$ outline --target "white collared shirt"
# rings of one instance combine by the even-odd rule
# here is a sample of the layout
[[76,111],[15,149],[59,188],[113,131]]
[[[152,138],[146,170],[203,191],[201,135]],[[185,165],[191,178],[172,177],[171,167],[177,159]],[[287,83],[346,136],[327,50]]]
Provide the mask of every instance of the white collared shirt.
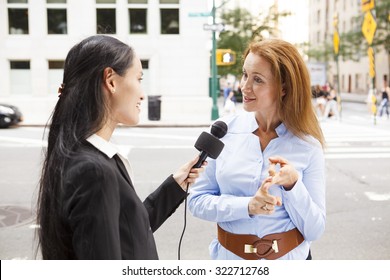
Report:
[[[305,241],[295,249],[285,255],[280,259],[306,259],[311,241],[318,239],[323,233],[325,226],[326,209],[325,204],[325,166],[322,148],[318,141],[309,135],[305,141],[295,136],[287,129],[283,123],[276,128],[277,138],[271,140],[263,152],[260,146],[259,137],[252,133],[259,128],[254,113],[243,113],[232,117],[227,117],[223,119],[228,125],[228,133],[221,139],[226,145],[217,159],[208,159],[208,165],[195,184],[191,187],[188,202],[189,209],[194,216],[210,221],[216,222],[227,231],[237,234],[253,234],[261,237],[274,233],[285,232],[296,227],[303,234]],[[299,174],[299,179],[292,190],[286,191],[282,186],[274,185],[270,187],[269,193],[282,198],[282,206],[275,208],[274,214],[250,216],[248,212],[248,206],[250,199],[254,196],[264,179],[268,177],[269,157],[278,155],[284,157],[295,167]],[[239,259],[241,258],[228,251],[215,238],[210,247],[212,259]]]
[[126,155],[122,152],[120,150],[117,146],[112,143],[107,141],[101,137],[96,134],[93,134],[93,135],[86,139],[89,143],[90,143],[96,148],[103,153],[107,156],[107,157],[112,158],[116,153],[122,161],[126,169],[131,180],[133,181],[133,177],[134,177],[132,168],[131,167],[130,163]]

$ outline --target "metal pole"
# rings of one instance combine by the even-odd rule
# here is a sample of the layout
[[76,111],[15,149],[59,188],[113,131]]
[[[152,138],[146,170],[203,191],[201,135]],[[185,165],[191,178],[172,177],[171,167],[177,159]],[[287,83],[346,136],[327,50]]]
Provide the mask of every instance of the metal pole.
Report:
[[337,88],[337,92],[336,97],[338,106],[337,110],[339,111],[339,121],[341,121],[341,114],[342,110],[341,99],[340,87],[339,76],[339,48],[340,44],[339,42],[338,23],[339,19],[338,18],[338,13],[336,12],[333,17],[333,21],[334,31],[333,36],[334,52],[335,56],[334,56],[336,64],[337,78],[336,76]]
[[[215,120],[219,118],[219,115],[217,103],[217,75],[216,54],[216,30],[213,29],[212,34],[212,54],[211,61],[212,61],[211,65],[212,69],[211,86],[211,95],[213,100],[213,104],[212,108],[211,117],[212,120]],[[215,0],[213,0],[212,16],[213,18],[213,25],[215,25],[216,21],[215,16],[216,18],[216,13]]]

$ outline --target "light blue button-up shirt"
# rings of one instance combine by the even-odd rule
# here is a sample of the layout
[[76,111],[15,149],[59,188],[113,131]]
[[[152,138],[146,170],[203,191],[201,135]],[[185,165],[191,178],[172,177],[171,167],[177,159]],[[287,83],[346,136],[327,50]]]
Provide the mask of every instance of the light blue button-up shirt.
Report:
[[[311,241],[318,239],[324,231],[326,218],[325,199],[325,168],[323,151],[319,141],[309,136],[304,140],[295,136],[282,124],[276,128],[277,138],[271,140],[265,150],[261,150],[259,138],[253,133],[258,127],[254,114],[246,112],[241,114],[221,119],[228,125],[228,133],[221,140],[226,144],[219,157],[215,160],[209,158],[207,167],[195,184],[191,187],[188,202],[189,209],[194,216],[217,223],[228,232],[239,234],[252,234],[262,237],[269,234],[285,232],[296,227],[304,237],[305,241],[280,259],[307,259]],[[284,157],[295,167],[299,174],[299,178],[292,190],[286,191],[282,186],[274,185],[270,187],[269,193],[282,198],[282,206],[276,206],[274,214],[250,216],[248,212],[248,203],[255,194],[264,179],[268,177],[269,157],[277,155]],[[215,238],[210,245],[210,252],[212,259],[241,259],[241,258],[227,250]]]

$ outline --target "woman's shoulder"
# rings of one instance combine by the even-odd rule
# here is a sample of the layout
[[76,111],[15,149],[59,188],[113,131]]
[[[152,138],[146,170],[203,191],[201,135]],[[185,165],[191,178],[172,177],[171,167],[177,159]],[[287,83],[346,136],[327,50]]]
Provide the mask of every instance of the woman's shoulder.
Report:
[[289,141],[291,145],[293,145],[295,149],[299,149],[303,152],[312,153],[323,153],[323,149],[321,144],[320,141],[311,135],[305,135],[301,137],[295,136],[291,137],[294,139],[291,141]]
[[218,120],[226,123],[228,127],[228,133],[233,133],[237,134],[242,133],[250,133],[257,129],[257,123],[253,112],[248,112],[244,111],[233,115],[228,115],[223,117],[219,119]]
[[97,149],[88,143],[79,147],[78,147],[68,161],[67,166],[68,174],[72,176],[83,176],[92,175],[98,178],[102,178],[104,174],[107,174],[112,168],[109,158]]

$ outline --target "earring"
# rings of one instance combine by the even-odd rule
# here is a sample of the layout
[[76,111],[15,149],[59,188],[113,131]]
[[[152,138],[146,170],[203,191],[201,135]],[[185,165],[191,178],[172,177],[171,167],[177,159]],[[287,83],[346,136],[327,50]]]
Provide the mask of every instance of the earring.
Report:
[[111,91],[114,95],[116,91],[114,90],[116,89],[112,89]]

